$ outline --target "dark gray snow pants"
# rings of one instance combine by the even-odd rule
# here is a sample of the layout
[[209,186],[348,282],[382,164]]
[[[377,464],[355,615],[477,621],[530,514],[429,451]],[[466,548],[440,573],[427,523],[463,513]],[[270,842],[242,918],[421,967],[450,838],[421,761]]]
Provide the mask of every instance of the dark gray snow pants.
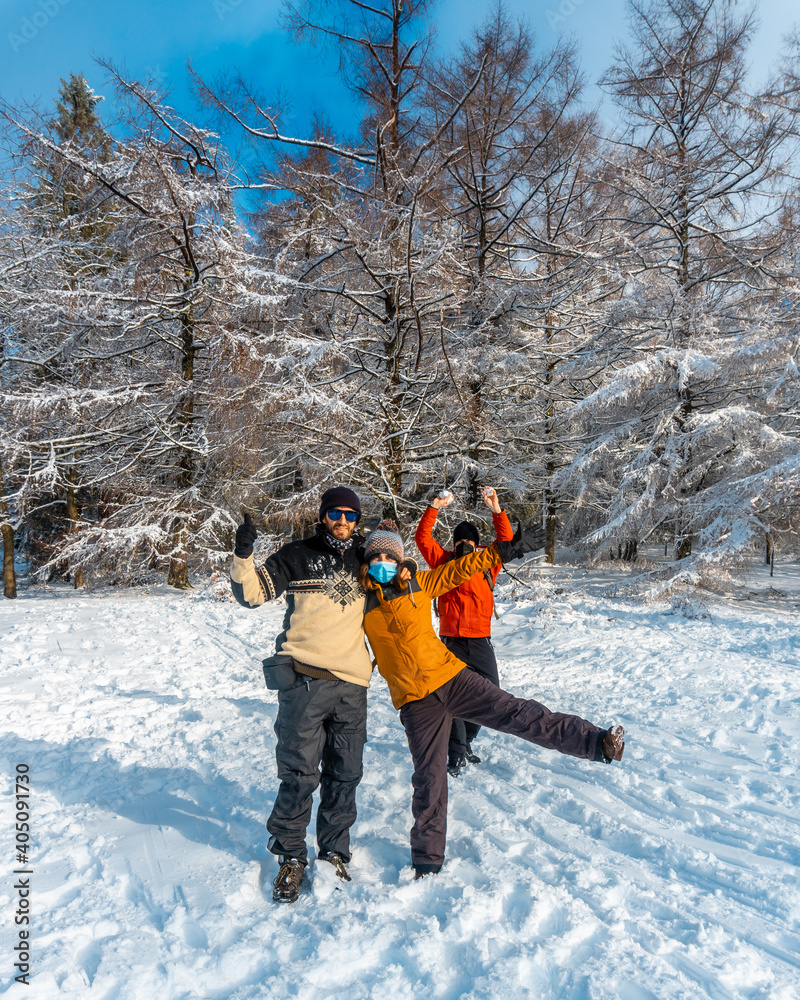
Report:
[[312,678],[297,674],[297,683],[278,692],[279,709],[275,724],[277,738],[276,757],[280,785],[273,809],[266,825],[270,834],[269,849],[272,853],[297,858],[307,864],[306,831],[311,817],[313,793],[319,785],[320,791],[316,828],[318,851],[339,852],[346,861],[350,859],[349,831],[356,818],[356,790],[362,776],[362,759],[366,736],[367,688],[347,682]]
[[[496,686],[500,684],[496,659],[490,637],[472,638],[442,636],[441,640],[450,651],[471,669],[489,680]],[[452,724],[449,741],[448,754],[452,757],[465,757],[468,750],[480,731],[481,726],[454,717]]]
[[423,699],[407,703],[400,708],[400,718],[405,730],[414,765],[412,811],[414,822],[411,832],[412,865],[419,871],[438,871],[445,859],[447,799],[448,790],[446,765],[451,723],[454,717],[516,736],[542,747],[580,758],[596,760],[604,730],[577,716],[552,712],[539,702],[519,698],[493,685],[491,681],[465,667],[449,681]]

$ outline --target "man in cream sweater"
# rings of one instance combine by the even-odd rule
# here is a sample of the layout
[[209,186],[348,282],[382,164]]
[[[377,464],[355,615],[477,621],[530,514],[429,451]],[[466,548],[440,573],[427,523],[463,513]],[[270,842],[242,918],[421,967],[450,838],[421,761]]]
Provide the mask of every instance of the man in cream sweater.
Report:
[[233,593],[239,603],[252,609],[286,592],[288,605],[282,633],[276,641],[276,655],[263,662],[267,685],[278,692],[276,757],[280,787],[267,825],[270,851],[278,856],[281,868],[274,882],[273,899],[280,902],[296,901],[307,862],[306,834],[315,788],[321,788],[316,827],[318,860],[330,861],[340,878],[350,881],[345,865],[350,861],[349,830],[356,818],[355,794],[362,775],[362,758],[366,735],[366,696],[372,668],[363,633],[364,593],[357,580],[363,538],[355,532],[362,512],[358,496],[347,487],[335,487],[323,493],[319,513],[320,521],[314,536],[285,544],[256,568],[252,554],[257,531],[247,516],[238,529],[231,576]]

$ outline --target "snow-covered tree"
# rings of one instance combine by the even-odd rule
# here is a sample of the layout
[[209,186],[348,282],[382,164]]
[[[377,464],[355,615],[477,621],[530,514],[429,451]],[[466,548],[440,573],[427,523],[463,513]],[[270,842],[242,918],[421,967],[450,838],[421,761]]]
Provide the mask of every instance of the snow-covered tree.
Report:
[[[105,146],[102,158],[6,108],[6,118],[24,146],[44,151],[67,174],[84,178],[87,205],[103,206],[103,224],[89,227],[55,226],[39,252],[40,266],[17,282],[11,304],[13,349],[5,352],[5,368],[23,374],[5,400],[33,462],[24,487],[29,493],[37,483],[78,492],[84,497],[84,516],[67,543],[59,544],[48,563],[129,576],[134,567],[167,563],[171,584],[187,587],[190,552],[225,558],[238,511],[228,511],[224,500],[225,464],[215,445],[236,424],[236,386],[229,367],[243,351],[238,322],[256,314],[262,322],[275,303],[271,278],[258,268],[233,220],[231,169],[214,136],[177,117],[152,91],[117,77],[124,133]],[[18,219],[34,231],[50,207],[40,196],[41,184],[29,183],[32,198]]]
[[280,109],[267,107],[244,83],[204,90],[209,103],[233,117],[256,142],[278,146],[277,156],[261,182],[278,195],[261,206],[256,223],[266,252],[297,286],[280,333],[291,361],[283,372],[287,400],[269,430],[280,439],[281,460],[275,476],[316,488],[321,480],[344,477],[373,495],[382,509],[401,517],[418,490],[418,476],[447,456],[449,425],[436,396],[447,363],[440,353],[442,326],[462,293],[453,252],[457,236],[436,195],[443,168],[438,142],[448,120],[429,133],[421,128],[423,69],[428,58],[424,3],[403,4],[390,0],[369,6],[347,0],[324,8],[311,4],[290,8],[289,25],[296,31],[317,40],[325,38],[340,47],[344,76],[363,105],[358,136],[338,138],[320,121],[305,138],[282,133]]
[[[630,280],[616,313],[609,343],[627,342],[630,357],[576,413],[599,423],[600,432],[564,481],[576,482],[615,449],[619,474],[613,484],[613,501],[598,538],[642,538],[658,528],[675,532],[675,558],[687,558],[700,531],[707,545],[711,522],[719,525],[719,539],[725,534],[724,519],[710,519],[702,494],[720,478],[720,463],[736,469],[738,449],[753,455],[754,468],[772,464],[774,441],[764,442],[764,456],[759,460],[752,429],[769,421],[769,378],[757,392],[758,367],[769,357],[768,369],[779,379],[793,356],[791,332],[787,338],[773,264],[780,259],[782,240],[770,221],[777,209],[774,184],[784,130],[782,114],[746,90],[746,54],[755,23],[753,12],[741,12],[725,0],[631,0],[630,11],[631,46],[623,46],[603,82],[619,106],[627,131],[621,138],[616,183],[627,204],[622,222],[630,251],[626,263]],[[745,407],[750,434],[743,433],[738,407]],[[766,353],[754,363],[754,351]]]
[[[5,402],[9,421],[7,443],[17,455],[6,464],[15,473],[18,487],[15,503],[21,515],[24,507],[27,548],[36,560],[47,560],[59,543],[60,536],[76,529],[78,523],[77,476],[70,451],[55,452],[45,441],[63,436],[64,429],[55,399],[62,399],[66,384],[87,384],[87,372],[80,373],[82,329],[75,307],[84,284],[103,273],[114,254],[113,244],[107,242],[117,207],[111,201],[94,197],[93,186],[85,171],[64,160],[61,150],[97,163],[107,158],[110,142],[96,111],[97,98],[81,75],[62,82],[55,115],[39,117],[35,129],[17,132],[16,172],[10,177],[2,241],[5,261],[2,304],[4,315],[3,385],[12,392]],[[77,441],[86,429],[73,420],[72,433]],[[80,568],[73,574],[76,587],[82,585]],[[13,123],[13,109],[6,108],[4,118]]]
[[572,535],[593,529],[587,540],[596,547],[623,546],[657,536],[673,538],[679,572],[722,558],[737,558],[769,529],[776,512],[760,495],[759,479],[787,473],[786,489],[792,491],[797,438],[783,411],[785,393],[793,391],[796,339],[794,318],[786,307],[787,273],[784,235],[775,223],[781,204],[777,175],[786,122],[781,112],[746,90],[745,59],[754,21],[723,0],[636,1],[630,4],[633,45],[623,48],[604,82],[619,105],[626,127],[608,174],[619,193],[620,265],[627,285],[608,313],[604,342],[610,363],[593,391],[573,409],[575,431],[587,443],[559,480],[575,500]]
[[[427,93],[432,132],[448,120],[437,145],[445,167],[442,187],[443,211],[458,236],[455,277],[464,285],[463,305],[448,325],[446,353],[455,375],[451,406],[458,415],[453,426],[461,447],[454,479],[464,478],[467,504],[477,504],[480,483],[501,476],[521,494],[529,491],[524,437],[530,437],[531,411],[537,407],[529,388],[541,378],[542,355],[531,351],[530,337],[520,331],[538,327],[545,313],[539,269],[543,254],[552,246],[536,224],[539,210],[554,179],[578,153],[575,141],[566,141],[565,119],[579,96],[581,83],[573,49],[563,43],[541,55],[532,34],[524,24],[512,22],[504,5],[499,2],[457,55],[434,69]],[[556,131],[563,137],[558,155],[554,155]],[[463,97],[479,66],[477,81]]]

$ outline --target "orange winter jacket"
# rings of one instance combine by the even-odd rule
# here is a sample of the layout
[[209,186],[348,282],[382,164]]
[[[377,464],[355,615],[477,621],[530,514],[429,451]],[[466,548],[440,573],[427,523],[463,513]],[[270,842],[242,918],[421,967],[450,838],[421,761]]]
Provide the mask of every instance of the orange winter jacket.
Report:
[[407,702],[421,699],[439,688],[465,667],[435,635],[431,619],[431,604],[433,599],[450,591],[476,574],[500,565],[501,559],[497,547],[493,545],[478,552],[447,561],[435,569],[417,572],[410,583],[410,590],[400,593],[389,583],[367,592],[364,628],[377,662],[378,670],[388,683],[393,705],[398,709]]
[[[440,623],[439,632],[440,636],[470,638],[490,637],[494,602],[492,588],[500,569],[499,565],[491,570],[491,587],[483,574],[474,576],[456,589],[442,596],[437,605]],[[436,508],[428,507],[424,513],[416,530],[415,539],[416,545],[430,567],[435,568],[452,559],[454,552],[444,550],[432,536],[432,531],[438,512]],[[514,535],[505,511],[492,515],[497,541],[510,540]]]

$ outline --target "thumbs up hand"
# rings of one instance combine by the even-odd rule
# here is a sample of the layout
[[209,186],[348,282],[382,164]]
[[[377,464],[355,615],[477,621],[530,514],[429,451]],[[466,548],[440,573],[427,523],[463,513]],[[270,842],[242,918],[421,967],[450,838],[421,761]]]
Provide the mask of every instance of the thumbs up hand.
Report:
[[244,523],[239,526],[236,532],[234,554],[240,558],[247,558],[252,555],[254,543],[257,537],[257,530],[250,517],[249,513],[244,512]]

